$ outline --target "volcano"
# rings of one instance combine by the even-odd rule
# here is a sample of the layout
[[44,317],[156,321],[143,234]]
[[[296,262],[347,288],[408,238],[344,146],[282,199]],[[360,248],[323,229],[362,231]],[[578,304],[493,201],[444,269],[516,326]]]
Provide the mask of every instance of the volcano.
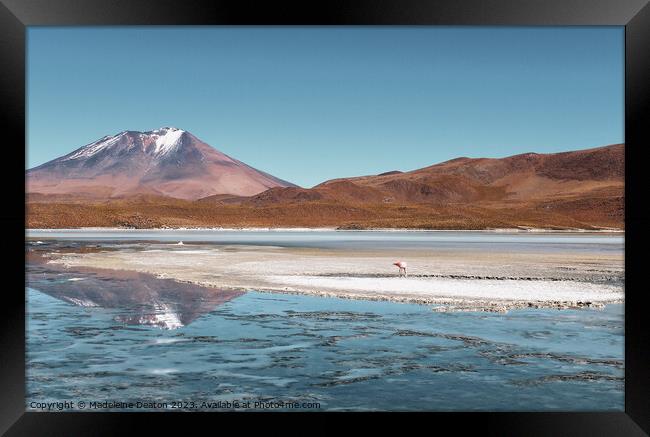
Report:
[[63,195],[82,196],[88,198],[112,198],[146,194],[192,200],[214,195],[252,196],[276,187],[296,187],[293,184],[256,169],[217,150],[187,131],[173,127],[165,127],[150,131],[124,131],[112,136],[107,136],[77,149],[73,152],[26,171],[27,192],[31,194]]

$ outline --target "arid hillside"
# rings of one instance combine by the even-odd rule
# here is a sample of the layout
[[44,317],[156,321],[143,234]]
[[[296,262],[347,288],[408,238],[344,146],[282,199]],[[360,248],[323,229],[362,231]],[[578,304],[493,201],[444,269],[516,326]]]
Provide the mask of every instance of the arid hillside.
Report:
[[155,227],[198,226],[249,227],[336,227],[349,229],[380,228],[471,229],[526,227],[557,229],[578,228],[583,229],[624,228],[624,144],[553,154],[528,153],[500,159],[481,159],[460,158],[409,172],[393,171],[377,175],[330,180],[310,189],[295,187],[276,187],[249,197],[219,194],[192,201],[159,196],[141,195],[100,201],[76,196],[30,195],[27,200],[27,226],[31,228],[49,228],[99,226]]

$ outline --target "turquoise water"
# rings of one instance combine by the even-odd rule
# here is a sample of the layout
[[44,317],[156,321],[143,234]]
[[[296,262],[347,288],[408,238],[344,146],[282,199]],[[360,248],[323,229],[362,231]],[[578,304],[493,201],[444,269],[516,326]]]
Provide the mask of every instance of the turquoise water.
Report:
[[[196,402],[184,405],[187,409],[198,408],[203,402],[250,401],[296,402],[319,410],[330,410],[549,411],[622,411],[624,406],[623,359],[623,305],[609,305],[603,310],[515,310],[505,314],[460,312],[439,313],[418,305],[249,292],[220,295],[214,291],[139,274],[112,279],[110,271],[56,271],[42,265],[30,265],[27,295],[27,409],[35,409],[33,402],[72,400],[82,401],[159,402],[159,409],[173,408],[172,402]],[[164,329],[171,319],[173,329]]]

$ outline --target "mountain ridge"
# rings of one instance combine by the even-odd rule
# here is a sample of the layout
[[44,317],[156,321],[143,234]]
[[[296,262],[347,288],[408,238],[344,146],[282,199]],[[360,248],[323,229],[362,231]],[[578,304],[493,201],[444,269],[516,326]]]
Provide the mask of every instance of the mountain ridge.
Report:
[[545,228],[552,229],[624,229],[624,143],[588,149],[548,154],[526,153],[503,158],[458,158],[407,172],[392,171],[381,174],[332,179],[310,188],[277,185],[251,195],[217,193],[190,200],[175,199],[154,193],[143,193],[99,200],[87,197],[39,194],[33,193],[28,196],[28,227],[126,226],[133,227],[333,227],[344,229],[388,228],[435,229]]
[[491,200],[544,198],[550,195],[568,195],[610,186],[622,186],[624,179],[624,144],[616,144],[575,151],[546,154],[527,153],[501,158],[459,158],[406,172],[393,171],[379,174],[327,180],[311,188],[278,188],[251,197],[250,201],[260,204],[267,198],[275,202],[281,200],[283,191],[288,198],[315,199],[346,197],[365,202],[388,202],[392,201],[446,203]]

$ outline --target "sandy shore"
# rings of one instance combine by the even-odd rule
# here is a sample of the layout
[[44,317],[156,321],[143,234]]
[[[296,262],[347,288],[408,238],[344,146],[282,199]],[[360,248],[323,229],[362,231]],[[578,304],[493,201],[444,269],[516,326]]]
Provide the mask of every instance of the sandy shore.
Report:
[[195,226],[193,227],[136,228],[112,227],[90,227],[68,228],[36,228],[26,229],[26,235],[32,237],[41,235],[46,236],[51,233],[71,232],[69,233],[97,231],[104,232],[108,231],[121,232],[161,232],[196,231],[227,232],[231,231],[244,232],[303,232],[326,231],[349,232],[389,232],[404,233],[423,232],[427,233],[436,232],[444,233],[455,232],[482,233],[516,233],[520,234],[531,233],[557,233],[561,234],[584,233],[601,233],[624,234],[624,229],[603,227],[586,229],[580,228],[548,228],[526,227],[522,226],[514,228],[459,229],[421,229],[399,228],[374,228],[370,227],[362,229],[340,229],[336,227],[207,227]]
[[[142,247],[90,253],[52,254],[50,261],[70,267],[89,267],[138,271],[224,290],[251,290],[373,300],[386,300],[434,305],[435,311],[464,310],[505,311],[512,308],[529,307],[576,308],[622,302],[624,298],[623,284],[624,270],[622,253],[604,254],[570,253],[533,253],[403,250],[389,256],[384,250],[339,250],[259,246],[235,246],[150,244]],[[409,261],[409,278],[399,278],[392,263],[396,256]]]

